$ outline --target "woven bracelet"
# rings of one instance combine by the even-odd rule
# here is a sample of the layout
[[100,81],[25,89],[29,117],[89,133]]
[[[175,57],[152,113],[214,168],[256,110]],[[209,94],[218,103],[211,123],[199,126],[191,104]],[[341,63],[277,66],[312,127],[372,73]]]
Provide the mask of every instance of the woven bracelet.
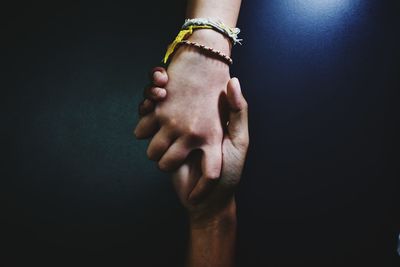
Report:
[[182,24],[182,29],[186,29],[191,26],[204,26],[204,25],[208,26],[224,35],[230,39],[234,45],[238,43],[241,44],[242,39],[237,38],[239,33],[240,33],[240,29],[238,28],[233,28],[226,26],[223,22],[219,20],[215,20],[208,18],[193,18],[191,19],[186,19],[183,25]]
[[179,42],[179,44],[190,45],[188,46],[193,46],[213,55],[220,59],[229,65],[231,65],[233,64],[233,60],[228,56],[220,51],[219,51],[215,49],[198,43],[189,41],[187,40],[183,40]]

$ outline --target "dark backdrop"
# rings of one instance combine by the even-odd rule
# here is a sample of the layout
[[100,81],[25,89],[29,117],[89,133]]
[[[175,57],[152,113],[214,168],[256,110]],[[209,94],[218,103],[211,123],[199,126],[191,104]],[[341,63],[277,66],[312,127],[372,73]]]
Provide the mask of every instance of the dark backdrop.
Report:
[[[178,266],[183,262],[187,235],[185,215],[170,185],[167,175],[161,173],[145,156],[146,142],[134,140],[132,130],[137,120],[136,107],[147,79],[148,70],[160,62],[166,46],[175,35],[184,18],[185,1],[145,1],[83,1],[23,2],[2,4],[2,102],[1,107],[2,143],[1,207],[0,266]],[[397,236],[400,231],[396,131],[398,105],[395,91],[399,88],[398,21],[399,8],[391,1],[311,0],[299,1],[289,0],[257,1],[244,1],[238,25],[242,30],[243,46],[234,48],[235,64],[231,73],[240,77],[250,108],[251,147],[238,194],[239,222],[238,259],[241,266],[399,266],[399,258],[396,254]]]

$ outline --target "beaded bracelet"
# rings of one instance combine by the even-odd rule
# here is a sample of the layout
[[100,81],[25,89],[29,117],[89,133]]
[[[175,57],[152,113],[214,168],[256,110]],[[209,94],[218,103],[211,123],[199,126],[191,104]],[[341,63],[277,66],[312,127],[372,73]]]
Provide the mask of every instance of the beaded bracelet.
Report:
[[231,65],[233,64],[233,60],[228,56],[220,51],[210,47],[200,44],[196,42],[192,42],[187,40],[183,40],[179,42],[179,44],[190,45],[188,46],[193,46],[213,55],[217,57],[229,65]]

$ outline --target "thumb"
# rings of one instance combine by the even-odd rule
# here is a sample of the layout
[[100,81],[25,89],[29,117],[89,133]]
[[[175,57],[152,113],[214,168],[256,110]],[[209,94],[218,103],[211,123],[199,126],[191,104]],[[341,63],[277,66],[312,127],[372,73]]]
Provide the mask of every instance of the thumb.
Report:
[[241,91],[239,80],[237,78],[233,78],[228,82],[227,89],[227,98],[229,106],[229,114],[228,135],[232,142],[236,146],[247,147],[249,142],[248,125],[248,105]]

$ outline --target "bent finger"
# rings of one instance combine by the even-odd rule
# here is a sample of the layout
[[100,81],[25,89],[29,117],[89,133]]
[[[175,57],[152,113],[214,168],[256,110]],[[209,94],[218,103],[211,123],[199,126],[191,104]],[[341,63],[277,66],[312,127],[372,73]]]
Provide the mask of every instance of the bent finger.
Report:
[[157,132],[157,133],[150,142],[150,143],[147,150],[147,155],[150,160],[157,161],[161,158],[168,149],[173,142],[173,138],[170,133],[165,128],[161,128],[161,130]]
[[168,81],[168,75],[166,69],[161,67],[156,67],[153,72],[152,79],[154,85],[160,87],[164,87],[167,85]]
[[167,95],[167,92],[165,88],[150,86],[146,88],[145,89],[143,95],[146,98],[157,102],[161,101],[165,99]]
[[141,118],[138,123],[134,131],[134,134],[137,139],[143,139],[148,138],[154,135],[157,131],[159,129],[159,125],[157,119],[154,115],[155,114],[150,114]]
[[149,72],[149,80],[156,86],[163,87],[167,84],[168,80],[168,75],[166,69],[162,67],[158,66],[156,67],[155,67],[150,71]]
[[138,110],[139,116],[143,117],[144,116],[154,111],[155,107],[154,102],[148,99],[144,99],[139,105],[139,109]]
[[167,151],[160,160],[158,164],[159,168],[164,171],[171,171],[176,169],[183,164],[185,160],[191,152],[191,148],[189,146],[188,148],[188,143],[184,138],[180,138],[174,142],[168,149]]
[[177,170],[172,173],[172,182],[177,193],[182,203],[187,203],[188,198],[194,187],[197,183],[201,176],[201,158],[202,154],[201,151],[192,151],[188,156],[186,160]]
[[196,202],[200,200],[210,193],[212,189],[216,184],[220,176],[222,164],[222,153],[220,145],[215,145],[203,149],[202,165],[201,167],[202,171],[202,175],[198,182],[192,191],[189,197],[189,201]]

